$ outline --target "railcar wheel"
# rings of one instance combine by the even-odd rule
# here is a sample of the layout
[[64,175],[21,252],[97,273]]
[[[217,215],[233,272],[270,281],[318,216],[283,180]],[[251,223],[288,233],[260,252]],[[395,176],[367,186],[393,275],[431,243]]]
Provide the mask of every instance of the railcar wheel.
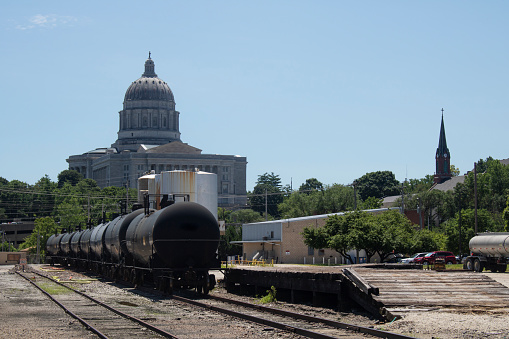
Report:
[[473,263],[471,258],[468,258],[465,262],[464,268],[470,271],[471,271],[475,268],[473,268]]
[[474,271],[477,272],[482,272],[482,267],[481,263],[479,259],[475,259],[473,265]]
[[505,273],[507,269],[507,264],[499,264],[498,271],[501,273]]

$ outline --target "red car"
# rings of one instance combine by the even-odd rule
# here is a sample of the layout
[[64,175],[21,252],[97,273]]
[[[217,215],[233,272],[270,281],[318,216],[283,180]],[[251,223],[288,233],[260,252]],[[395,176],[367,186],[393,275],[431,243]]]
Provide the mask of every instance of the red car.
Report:
[[423,257],[416,258],[414,259],[414,263],[419,264],[434,264],[436,259],[438,258],[443,259],[446,264],[455,264],[457,263],[456,258],[452,252],[444,251],[435,251],[429,253]]

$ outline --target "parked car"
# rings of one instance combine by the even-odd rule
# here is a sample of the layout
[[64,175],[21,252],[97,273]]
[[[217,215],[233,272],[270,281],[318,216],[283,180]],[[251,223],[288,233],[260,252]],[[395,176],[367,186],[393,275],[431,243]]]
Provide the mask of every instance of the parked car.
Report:
[[435,252],[430,252],[424,256],[419,258],[415,258],[413,262],[420,264],[434,264],[436,259],[440,258],[443,259],[446,264],[456,264],[457,262],[455,255],[451,252],[445,251],[433,251]]
[[383,260],[383,262],[388,263],[396,263],[400,262],[403,257],[404,259],[404,255],[399,253],[394,253],[396,254],[390,254],[387,258]]
[[405,263],[406,264],[410,263],[414,263],[415,259],[418,258],[424,257],[428,252],[420,252],[422,253],[417,253],[413,255],[413,256],[409,258],[405,258],[401,260],[401,263]]

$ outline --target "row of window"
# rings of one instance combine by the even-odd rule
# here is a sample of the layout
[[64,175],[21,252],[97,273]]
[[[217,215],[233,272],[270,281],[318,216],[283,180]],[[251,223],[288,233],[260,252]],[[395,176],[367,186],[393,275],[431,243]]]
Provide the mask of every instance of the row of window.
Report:
[[121,125],[122,129],[126,129],[142,127],[146,128],[148,127],[157,128],[160,124],[162,128],[168,127],[173,130],[179,130],[178,119],[177,115],[173,113],[171,117],[162,116],[152,116],[152,122],[149,126],[149,116],[147,115],[140,116],[140,114],[134,114],[132,115],[123,113],[121,120]]

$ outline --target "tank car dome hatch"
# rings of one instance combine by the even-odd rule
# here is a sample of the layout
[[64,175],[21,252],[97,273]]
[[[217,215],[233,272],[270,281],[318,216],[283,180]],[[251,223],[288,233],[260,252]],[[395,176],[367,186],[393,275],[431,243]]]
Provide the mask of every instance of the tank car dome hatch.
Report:
[[150,101],[157,103],[158,100],[174,102],[174,96],[168,84],[158,77],[154,70],[155,70],[155,65],[149,54],[149,58],[145,61],[145,71],[142,75],[142,77],[133,82],[126,91],[124,99],[124,106],[128,103],[133,103],[137,101],[144,101],[140,105],[147,109],[146,105],[150,105]]

